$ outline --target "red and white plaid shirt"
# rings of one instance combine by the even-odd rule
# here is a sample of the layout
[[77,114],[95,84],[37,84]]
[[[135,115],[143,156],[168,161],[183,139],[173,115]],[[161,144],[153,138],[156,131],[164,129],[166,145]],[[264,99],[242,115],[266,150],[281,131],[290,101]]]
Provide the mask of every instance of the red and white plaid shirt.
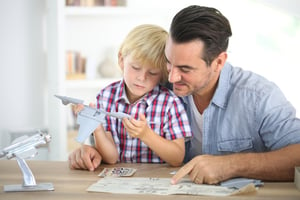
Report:
[[[191,137],[192,135],[187,115],[182,102],[173,92],[162,86],[157,86],[134,104],[130,104],[126,96],[124,81],[122,80],[113,83],[101,90],[97,97],[97,109],[101,108],[109,112],[121,112],[126,113],[138,120],[138,113],[143,113],[146,117],[148,124],[155,133],[169,140],[172,140],[184,137],[187,138]],[[111,132],[119,153],[119,162],[150,163],[163,163],[164,161],[159,158],[151,149],[138,138],[130,138],[121,121],[123,120],[112,117],[106,116],[106,124],[103,124],[104,129]]]

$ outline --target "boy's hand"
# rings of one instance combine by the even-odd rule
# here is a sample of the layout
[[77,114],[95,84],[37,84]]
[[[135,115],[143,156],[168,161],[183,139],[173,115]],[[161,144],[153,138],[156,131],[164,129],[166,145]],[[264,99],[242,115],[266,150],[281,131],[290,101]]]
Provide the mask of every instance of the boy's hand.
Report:
[[134,118],[129,118],[131,119],[124,118],[122,121],[124,125],[124,126],[131,137],[136,138],[142,139],[146,134],[149,129],[150,129],[147,123],[147,121],[144,114],[139,114],[139,120],[135,120]]
[[[76,104],[78,105],[72,104],[72,110],[75,116],[77,116],[80,111],[84,109],[84,105],[82,104]],[[93,103],[89,103],[89,107],[96,108],[96,105]]]
[[84,105],[82,104],[76,104],[78,105],[72,104],[72,110],[75,116],[77,117],[78,113],[82,110],[84,109]]

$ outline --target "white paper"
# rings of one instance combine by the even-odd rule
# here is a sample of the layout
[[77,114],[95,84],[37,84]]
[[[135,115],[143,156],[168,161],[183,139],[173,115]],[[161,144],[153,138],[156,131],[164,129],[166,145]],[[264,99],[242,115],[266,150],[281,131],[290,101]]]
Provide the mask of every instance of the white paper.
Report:
[[169,178],[118,178],[106,177],[101,179],[97,182],[91,185],[86,191],[93,192],[118,193],[119,194],[140,194],[171,195],[176,194],[195,195],[218,196],[227,196],[239,193],[244,193],[249,192],[256,191],[256,189],[252,183],[244,188],[239,189],[229,188],[221,186],[200,184],[196,184],[187,179],[182,180],[181,182],[175,185],[172,185]]

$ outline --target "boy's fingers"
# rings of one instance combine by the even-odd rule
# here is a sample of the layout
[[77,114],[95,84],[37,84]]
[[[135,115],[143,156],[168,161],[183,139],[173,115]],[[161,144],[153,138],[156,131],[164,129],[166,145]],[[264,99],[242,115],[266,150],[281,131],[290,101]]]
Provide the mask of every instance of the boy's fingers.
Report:
[[145,115],[141,113],[139,114],[139,118],[141,121],[145,121],[146,119]]
[[96,108],[96,105],[93,103],[89,103],[89,107]]

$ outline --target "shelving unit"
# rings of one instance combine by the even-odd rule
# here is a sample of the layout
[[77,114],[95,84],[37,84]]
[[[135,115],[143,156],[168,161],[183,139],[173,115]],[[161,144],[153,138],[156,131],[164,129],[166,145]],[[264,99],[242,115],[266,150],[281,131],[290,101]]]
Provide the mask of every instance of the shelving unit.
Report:
[[[137,9],[133,7],[69,7],[65,6],[65,1],[59,0],[47,0],[47,51],[48,69],[47,73],[48,79],[48,97],[49,95],[48,110],[49,132],[53,137],[53,141],[50,145],[51,151],[48,159],[57,160],[66,160],[68,155],[67,145],[68,141],[67,126],[69,122],[68,118],[70,109],[62,105],[53,95],[57,94],[70,96],[85,100],[85,103],[95,102],[95,98],[100,89],[112,82],[120,79],[120,75],[112,77],[102,77],[98,72],[98,68],[105,59],[111,59],[116,65],[107,67],[118,73],[119,70],[117,64],[117,51],[124,38],[131,29],[140,24],[150,23],[159,25],[163,27],[167,30],[173,14],[163,9],[157,9],[156,14],[146,11],[149,9]],[[71,50],[77,51],[86,58],[86,75],[87,79],[77,80],[66,80],[66,51]]]
[[[71,108],[62,105],[61,102],[54,98],[53,95],[56,94],[71,96],[85,100],[85,103],[94,102],[96,95],[102,87],[120,78],[117,77],[105,78],[97,74],[97,66],[100,62],[100,58],[93,58],[94,71],[88,73],[96,73],[93,77],[88,79],[66,80],[66,50],[77,50],[90,58],[91,53],[94,57],[93,51],[99,51],[102,45],[92,44],[97,41],[97,37],[90,37],[90,35],[83,35],[93,31],[95,26],[90,26],[89,30],[83,26],[88,21],[92,21],[92,23],[97,23],[107,16],[114,16],[121,12],[125,12],[125,8],[109,7],[83,7],[66,7],[64,1],[58,0],[47,0],[47,29],[49,34],[47,35],[48,77],[48,89],[49,100],[48,105],[49,133],[54,137],[50,145],[50,150],[49,160],[66,160],[71,147],[77,147],[71,137],[75,135],[74,131],[68,132],[68,126]],[[103,30],[97,29],[98,33]]]

